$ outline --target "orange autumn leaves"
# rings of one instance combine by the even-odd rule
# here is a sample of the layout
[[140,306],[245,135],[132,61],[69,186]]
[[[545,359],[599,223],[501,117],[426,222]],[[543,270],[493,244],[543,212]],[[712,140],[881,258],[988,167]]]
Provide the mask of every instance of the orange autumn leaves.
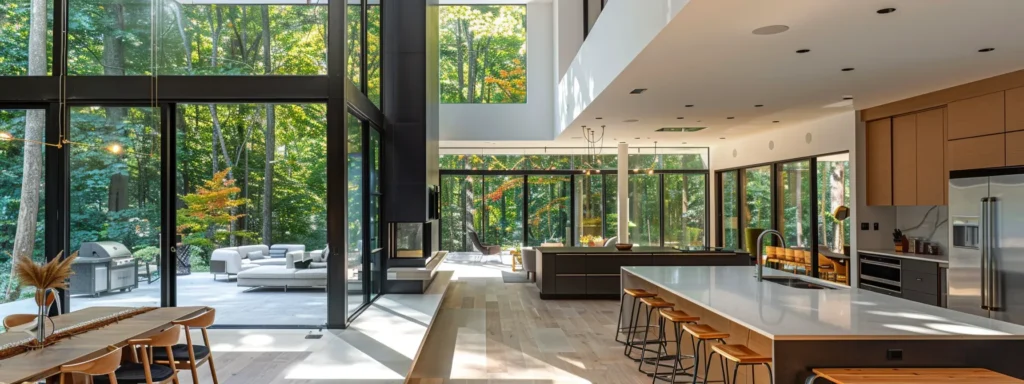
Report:
[[495,85],[503,92],[510,102],[524,102],[526,95],[526,72],[525,67],[520,59],[513,59],[512,63],[515,68],[511,70],[501,69],[497,76],[486,76],[485,83]]

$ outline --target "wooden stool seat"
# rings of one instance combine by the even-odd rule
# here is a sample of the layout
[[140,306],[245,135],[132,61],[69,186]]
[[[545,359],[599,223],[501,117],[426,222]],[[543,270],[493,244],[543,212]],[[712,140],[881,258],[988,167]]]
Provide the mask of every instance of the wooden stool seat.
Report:
[[652,292],[648,292],[642,289],[633,289],[627,288],[623,290],[625,294],[635,298],[642,298],[655,297],[658,295]]
[[755,364],[772,363],[772,357],[761,355],[744,345],[734,344],[722,344],[718,345],[713,345],[712,349],[727,359],[739,364]]
[[678,323],[679,322],[696,322],[700,320],[700,316],[694,316],[690,315],[685,312],[678,310],[663,309],[660,311],[660,315],[669,321]]
[[701,340],[714,339],[724,339],[730,337],[728,333],[719,331],[708,325],[702,324],[685,324],[683,327],[685,331],[697,339]]
[[642,303],[652,308],[671,308],[675,305],[662,299],[657,297],[646,297],[641,299]]

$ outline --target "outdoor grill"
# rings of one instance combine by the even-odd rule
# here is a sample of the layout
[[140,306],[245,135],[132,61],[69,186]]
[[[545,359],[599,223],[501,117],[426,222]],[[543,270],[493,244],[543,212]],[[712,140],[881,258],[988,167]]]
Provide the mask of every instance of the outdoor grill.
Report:
[[122,244],[110,241],[102,241],[100,242],[86,242],[81,244],[78,257],[72,264],[73,273],[70,284],[71,294],[89,294],[97,297],[101,293],[119,290],[123,292],[137,288],[137,277],[138,261],[133,256],[128,248]]

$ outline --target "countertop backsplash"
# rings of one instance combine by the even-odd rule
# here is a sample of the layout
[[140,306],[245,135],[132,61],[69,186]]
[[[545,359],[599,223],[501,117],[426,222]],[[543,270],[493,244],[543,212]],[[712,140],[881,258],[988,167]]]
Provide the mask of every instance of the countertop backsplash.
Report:
[[896,227],[902,230],[905,236],[912,237],[923,238],[932,243],[938,244],[942,255],[946,255],[948,251],[949,238],[948,227],[948,206],[900,206],[896,208]]

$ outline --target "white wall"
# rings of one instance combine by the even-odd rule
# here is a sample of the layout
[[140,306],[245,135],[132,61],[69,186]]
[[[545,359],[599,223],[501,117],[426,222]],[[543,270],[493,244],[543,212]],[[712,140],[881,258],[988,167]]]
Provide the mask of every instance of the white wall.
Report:
[[535,140],[554,140],[552,125],[555,120],[554,109],[554,90],[556,82],[555,67],[554,3],[546,2],[530,2],[527,6],[527,102],[523,104],[440,104],[440,141],[461,140],[474,140],[491,141],[514,140],[522,141]]
[[[851,207],[851,253],[855,255],[858,245],[867,243],[869,248],[881,247],[880,239],[884,240],[892,230],[894,219],[894,210],[887,207],[866,207],[861,196],[866,196],[863,185],[864,175],[864,124],[858,122],[856,112],[851,110],[813,121],[779,128],[726,141],[711,148],[711,158],[712,176],[710,186],[712,196],[718,196],[714,176],[716,171],[766,163],[840,152],[850,152],[850,159]],[[717,198],[710,199],[712,244],[716,243],[717,233]],[[880,222],[880,231],[860,231],[859,223],[865,221]],[[856,271],[851,268],[851,283],[856,284]]]
[[612,1],[607,3],[599,18],[580,48],[568,70],[558,83],[556,136],[566,129],[599,94],[604,91],[607,87],[664,28],[688,4],[690,0],[634,0],[632,1]]
[[554,16],[556,36],[555,42],[556,62],[556,80],[561,78],[565,74],[584,41],[583,26],[583,6],[584,0],[554,0]]

